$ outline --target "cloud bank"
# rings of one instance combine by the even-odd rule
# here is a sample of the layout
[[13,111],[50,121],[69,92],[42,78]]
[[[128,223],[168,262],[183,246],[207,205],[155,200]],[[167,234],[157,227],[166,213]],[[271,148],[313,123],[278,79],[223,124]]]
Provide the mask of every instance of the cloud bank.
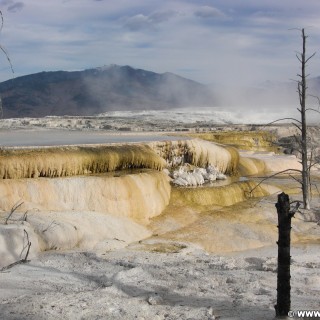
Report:
[[[4,24],[0,37],[0,43],[8,51],[17,76],[43,71],[60,70],[76,70],[112,64],[127,65],[162,73],[169,71],[205,84],[242,85],[258,85],[265,80],[278,81],[286,81],[295,77],[298,71],[298,62],[295,57],[295,51],[300,51],[301,39],[299,31],[291,29],[306,27],[308,35],[308,52],[319,51],[320,35],[320,8],[318,0],[309,0],[303,3],[299,0],[265,1],[239,0],[216,0],[213,5],[210,1],[198,0],[165,0],[161,1],[149,0],[120,0],[116,1],[94,0],[31,0],[25,1],[1,0],[0,6],[4,19]],[[6,58],[1,56],[0,81],[12,78]],[[311,76],[318,76],[320,68],[319,55],[309,63]]]

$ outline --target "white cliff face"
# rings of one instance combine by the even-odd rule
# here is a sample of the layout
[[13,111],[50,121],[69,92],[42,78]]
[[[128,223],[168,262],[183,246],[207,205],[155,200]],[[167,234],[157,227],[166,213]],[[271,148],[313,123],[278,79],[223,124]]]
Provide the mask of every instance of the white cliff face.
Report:
[[260,153],[258,152],[244,151],[240,153],[239,170],[242,175],[249,176],[251,175],[268,173],[279,172],[286,170],[301,170],[301,164],[296,156],[292,155],[275,155],[273,152],[269,153]]
[[[152,234],[142,225],[147,223],[150,218],[161,214],[169,202],[171,189],[168,176],[162,172],[149,170],[149,172],[112,177],[106,175],[94,176],[82,176],[58,178],[8,179],[0,180],[0,214],[0,218],[4,221],[11,209],[16,203],[23,202],[19,212],[15,212],[9,225],[0,224],[0,268],[20,259],[27,253],[23,249],[28,237],[32,243],[29,258],[34,258],[39,251],[55,249],[63,250],[77,248],[100,250],[108,250],[123,247],[134,241],[142,240]],[[23,216],[26,211],[27,220]]]
[[171,188],[166,173],[155,171],[151,171],[147,173],[132,174],[118,177],[98,176],[85,176],[62,178],[10,179],[0,180],[0,209],[9,211],[16,202],[23,201],[23,210],[37,209],[42,210],[64,211],[68,210],[83,211],[97,211],[118,216],[129,217],[137,220],[146,221],[150,218],[159,215],[164,209],[169,202]]
[[[94,250],[97,252],[105,252],[125,247],[130,243],[144,239],[151,236],[151,232],[141,225],[126,217],[119,217],[104,213],[93,211],[61,211],[57,212],[49,211],[29,210],[27,216],[27,221],[23,221],[24,212],[15,212],[12,218],[19,221],[13,224],[10,220],[8,225],[0,225],[0,268],[1,268],[26,257],[27,251],[27,238],[31,243],[30,252],[29,250],[28,259],[35,259],[39,251],[56,250],[69,250],[77,248],[84,250]],[[0,212],[0,218],[5,218],[6,214]]]

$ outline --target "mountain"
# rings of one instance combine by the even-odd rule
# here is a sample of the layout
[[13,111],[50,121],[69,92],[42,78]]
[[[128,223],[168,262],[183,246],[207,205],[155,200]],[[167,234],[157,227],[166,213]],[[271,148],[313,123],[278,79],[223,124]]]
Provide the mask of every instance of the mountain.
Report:
[[111,66],[72,72],[62,71],[37,73],[20,77],[0,83],[0,93],[3,105],[3,114],[5,118],[20,117],[41,117],[49,115],[93,115],[109,111],[140,110],[149,110],[166,109],[193,106],[212,106],[216,103],[212,92],[204,85],[171,73],[158,74],[154,72],[133,68],[129,66],[123,66],[111,65]]

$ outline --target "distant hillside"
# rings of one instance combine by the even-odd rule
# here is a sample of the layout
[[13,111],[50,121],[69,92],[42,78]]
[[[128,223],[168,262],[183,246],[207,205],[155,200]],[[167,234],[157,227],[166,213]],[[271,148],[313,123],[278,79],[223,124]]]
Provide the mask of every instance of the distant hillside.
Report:
[[49,115],[92,115],[108,111],[123,110],[166,109],[193,106],[215,106],[215,100],[211,92],[206,86],[170,73],[160,74],[139,69],[135,69],[129,66],[113,66],[74,72],[59,71],[55,72],[43,72],[20,77],[0,83],[0,92],[3,104],[3,113],[5,118],[18,117],[41,117]]

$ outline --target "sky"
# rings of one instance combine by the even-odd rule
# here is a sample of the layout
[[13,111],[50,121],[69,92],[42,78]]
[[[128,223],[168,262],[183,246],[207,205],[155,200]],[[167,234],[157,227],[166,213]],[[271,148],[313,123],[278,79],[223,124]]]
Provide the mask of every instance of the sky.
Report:
[[[312,76],[320,76],[320,0],[314,0],[20,0],[0,0],[0,8],[4,21],[0,36],[0,45],[7,52],[13,67],[15,77],[45,71],[64,70],[68,71],[81,70],[113,64],[130,66],[160,73],[169,72],[206,84],[213,85],[219,84],[232,86],[241,85],[258,86],[266,81],[274,81],[285,82],[296,78],[299,68],[296,52],[301,52],[301,28],[305,28],[308,35],[307,49],[309,54],[318,52],[314,58],[309,62],[308,71]],[[11,79],[12,75],[6,56],[2,53],[0,60],[0,81]]]

